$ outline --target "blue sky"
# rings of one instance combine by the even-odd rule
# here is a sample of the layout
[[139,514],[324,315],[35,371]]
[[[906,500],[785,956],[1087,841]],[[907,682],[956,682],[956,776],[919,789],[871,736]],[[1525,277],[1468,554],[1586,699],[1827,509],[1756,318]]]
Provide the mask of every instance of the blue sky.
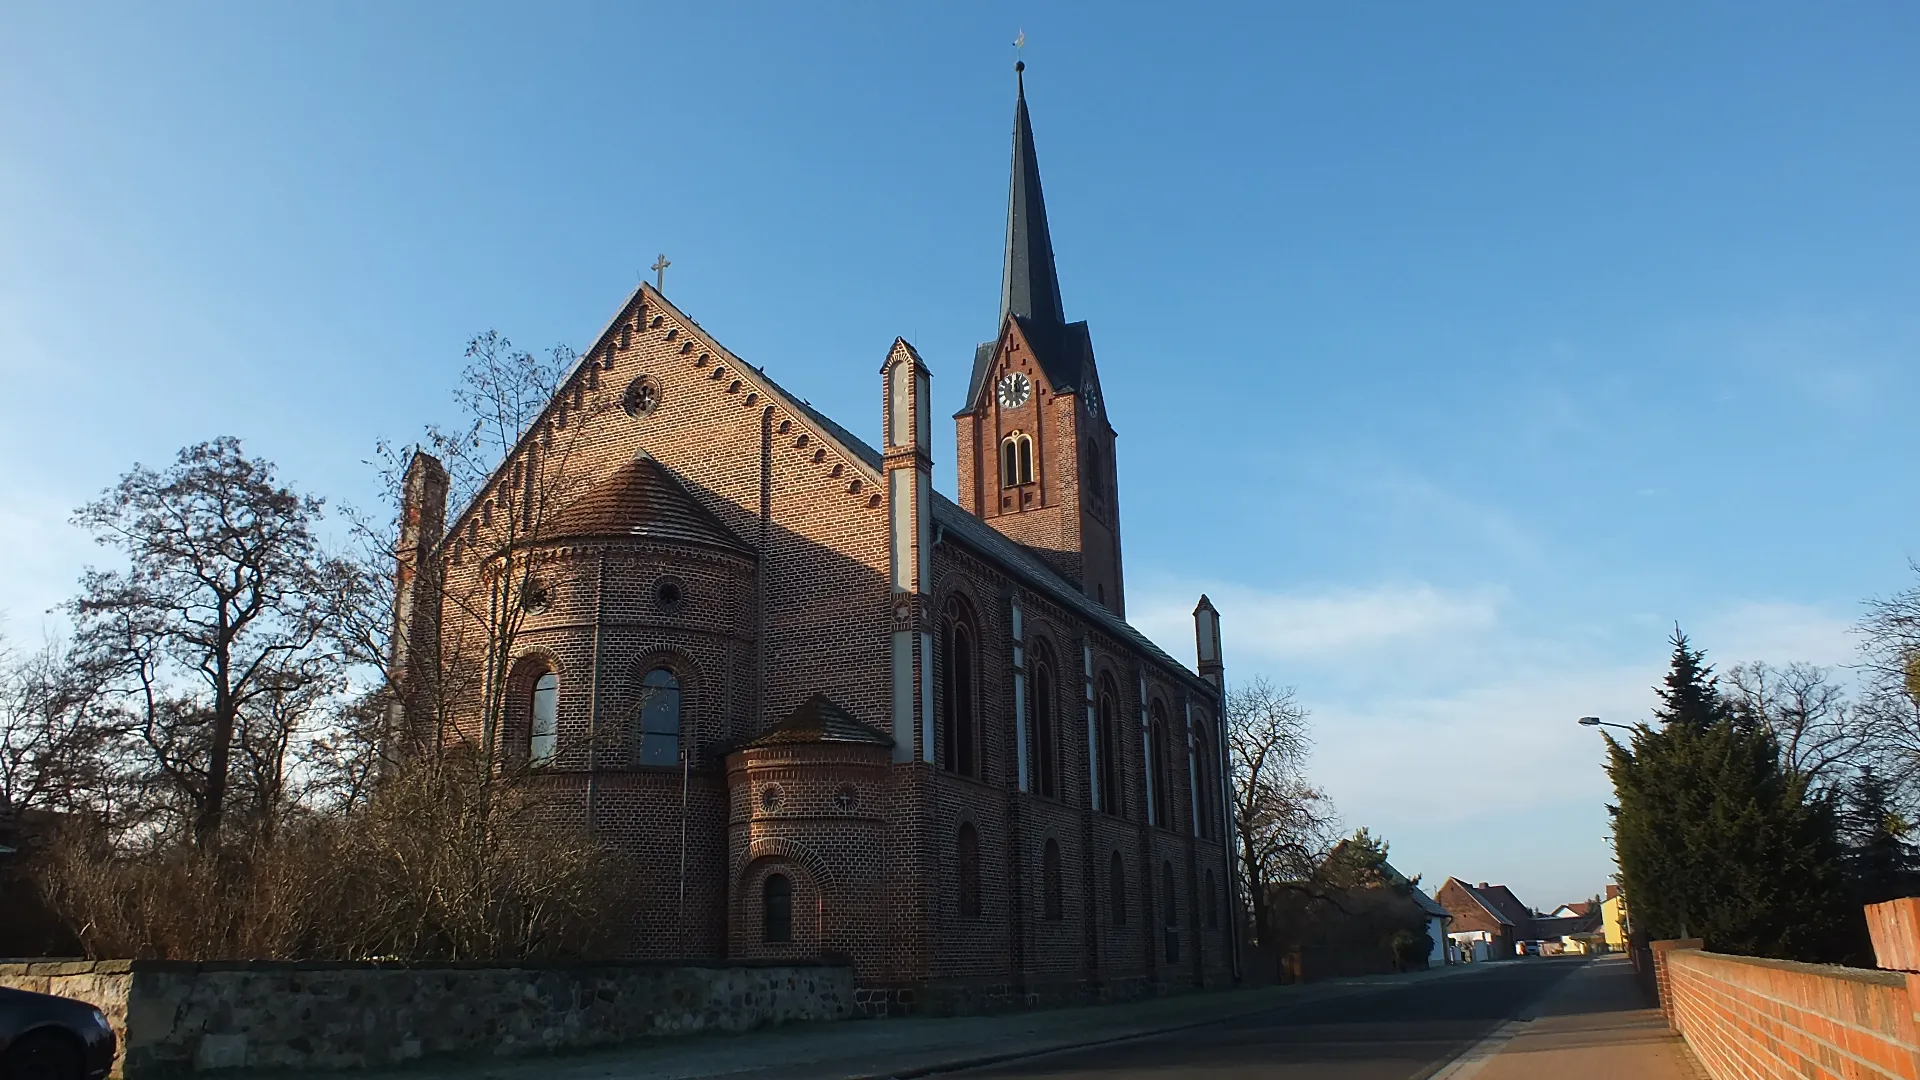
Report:
[[1859,601],[1906,586],[1920,528],[1913,403],[1920,388],[1919,10],[1904,4],[1482,5],[380,5],[10,5],[0,8],[0,453],[0,605],[13,638],[36,638],[92,551],[65,518],[127,467],[219,433],[237,434],[302,488],[364,505],[375,500],[368,448],[448,415],[463,341],[490,326],[529,346],[587,344],[659,251],[670,254],[669,294],[732,348],[861,433],[878,428],[878,364],[894,334],[916,341],[956,409],[973,343],[994,334],[1012,96],[1010,39],[1026,30],[1030,98],[1069,317],[1090,319],[1119,446],[1130,614],[1179,656],[1192,654],[1187,613],[1203,588],[1223,610],[1230,674],[1295,684],[1317,720],[1316,771],[1350,823],[1386,834],[1404,871],[1505,882],[1542,908],[1598,891],[1610,871],[1598,740],[1572,718],[1644,716],[1676,620],[1721,664],[1750,659],[1846,663]]

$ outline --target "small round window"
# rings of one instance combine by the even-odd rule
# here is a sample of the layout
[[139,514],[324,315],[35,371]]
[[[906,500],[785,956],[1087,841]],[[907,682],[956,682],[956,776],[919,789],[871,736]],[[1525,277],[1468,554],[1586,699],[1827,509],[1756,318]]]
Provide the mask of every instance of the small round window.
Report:
[[670,610],[677,608],[683,600],[683,592],[681,584],[673,578],[664,578],[657,585],[655,595],[656,602],[663,608]]
[[660,390],[649,376],[641,375],[635,377],[628,385],[622,396],[622,408],[629,416],[638,418],[653,413],[659,404]]
[[521,609],[530,614],[539,614],[549,610],[552,600],[550,588],[547,583],[537,578],[528,578],[522,585],[520,599]]

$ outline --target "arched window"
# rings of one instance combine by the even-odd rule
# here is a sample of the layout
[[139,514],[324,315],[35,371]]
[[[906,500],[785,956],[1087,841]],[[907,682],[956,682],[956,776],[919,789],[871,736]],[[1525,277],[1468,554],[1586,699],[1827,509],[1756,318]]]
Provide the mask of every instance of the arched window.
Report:
[[1033,662],[1031,748],[1035,791],[1042,797],[1052,798],[1058,795],[1057,763],[1056,708],[1057,703],[1053,653],[1046,642],[1042,640],[1035,644]]
[[1063,917],[1063,890],[1060,848],[1054,839],[1049,838],[1043,846],[1042,868],[1043,918],[1048,921],[1060,921]]
[[791,942],[792,887],[790,879],[783,874],[776,873],[768,875],[763,884],[762,911],[762,941],[769,944],[785,944]]
[[681,690],[679,680],[671,670],[661,667],[650,670],[644,678],[636,716],[633,759],[636,764],[646,766],[672,766],[680,764]]
[[1109,871],[1110,883],[1110,920],[1113,926],[1124,926],[1127,921],[1127,905],[1124,864],[1121,856],[1117,851],[1111,854]]
[[1214,824],[1217,813],[1218,794],[1212,782],[1214,760],[1210,737],[1204,724],[1196,724],[1193,732],[1194,776],[1195,782],[1194,801],[1196,833],[1203,839],[1212,839],[1214,835]]
[[965,776],[979,776],[978,757],[974,641],[969,614],[963,602],[956,598],[949,603],[943,628],[944,640],[946,708],[947,720],[941,766]]
[[1150,744],[1152,756],[1147,768],[1147,780],[1152,786],[1154,824],[1164,828],[1172,828],[1174,819],[1169,778],[1169,753],[1166,718],[1162,706],[1156,700],[1150,710]]
[[532,764],[543,764],[552,760],[557,752],[558,685],[556,673],[548,669],[533,681],[529,713],[530,718],[528,756]]
[[1213,872],[1210,868],[1205,874],[1206,886],[1206,924],[1208,929],[1218,929],[1219,923],[1219,908],[1216,881]]
[[1165,953],[1168,962],[1175,962],[1179,961],[1180,945],[1176,909],[1175,876],[1171,863],[1163,862],[1162,898]]
[[1104,495],[1104,484],[1101,454],[1095,441],[1089,437],[1086,443],[1082,464],[1083,486],[1087,492],[1097,497]]
[[1100,804],[1103,812],[1118,816],[1123,812],[1120,786],[1121,772],[1118,765],[1117,696],[1111,679],[1103,674],[1097,707],[1097,746],[1100,783]]
[[1001,444],[1001,481],[1004,488],[1034,483],[1034,456],[1032,439],[1024,433],[1016,432],[1006,437]]
[[971,823],[963,823],[959,829],[957,839],[957,865],[959,914],[963,917],[971,918],[981,916],[980,857],[978,835]]

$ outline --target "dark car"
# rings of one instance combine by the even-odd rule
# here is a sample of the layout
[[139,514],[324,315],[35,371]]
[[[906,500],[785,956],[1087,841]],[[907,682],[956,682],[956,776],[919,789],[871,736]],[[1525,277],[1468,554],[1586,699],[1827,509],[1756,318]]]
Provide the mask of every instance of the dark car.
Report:
[[102,1011],[89,1004],[68,998],[0,987],[0,1078],[7,1080],[98,1080],[110,1071],[117,1052],[117,1040]]

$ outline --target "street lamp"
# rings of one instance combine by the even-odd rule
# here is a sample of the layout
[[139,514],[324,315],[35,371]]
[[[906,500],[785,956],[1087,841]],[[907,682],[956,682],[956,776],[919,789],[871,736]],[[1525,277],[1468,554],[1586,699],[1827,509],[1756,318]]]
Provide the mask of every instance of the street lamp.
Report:
[[1604,726],[1617,728],[1630,731],[1635,730],[1631,726],[1602,721],[1598,716],[1581,716],[1577,721],[1581,726],[1596,727]]

